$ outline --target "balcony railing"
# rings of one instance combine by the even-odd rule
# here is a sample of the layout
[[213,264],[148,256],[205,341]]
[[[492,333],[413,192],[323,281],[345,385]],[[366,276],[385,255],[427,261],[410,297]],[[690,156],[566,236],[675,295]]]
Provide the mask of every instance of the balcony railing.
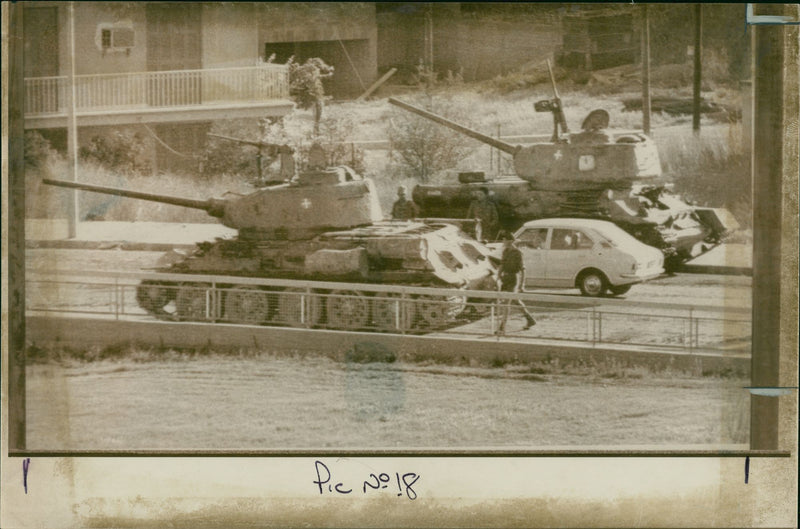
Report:
[[[288,68],[283,65],[268,64],[252,67],[106,74],[75,76],[76,111],[83,112],[148,108],[185,107],[208,105],[254,102],[289,98]],[[65,113],[68,99],[68,78],[64,76],[25,78],[25,113],[26,117]]]

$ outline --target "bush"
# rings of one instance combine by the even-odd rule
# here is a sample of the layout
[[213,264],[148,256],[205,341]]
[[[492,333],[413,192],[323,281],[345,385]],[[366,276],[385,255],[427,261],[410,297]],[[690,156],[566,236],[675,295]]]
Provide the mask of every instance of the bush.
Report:
[[[437,172],[457,166],[460,161],[469,155],[472,150],[469,138],[429,120],[400,109],[392,112],[387,131],[390,144],[390,159],[399,162],[410,175],[426,182]],[[452,121],[469,126],[468,114],[449,103],[438,102],[434,103],[428,98],[429,103],[424,105],[419,98],[413,104],[424,107],[428,111],[445,116]]]
[[[252,188],[238,178],[222,176],[200,183],[195,176],[174,174],[144,175],[134,172],[123,173],[111,170],[94,162],[81,162],[79,179],[85,183],[188,198],[201,199],[222,195],[228,191],[243,193],[252,192]],[[175,222],[215,223],[218,221],[203,211],[160,203],[88,192],[79,192],[79,220]],[[26,218],[64,218],[72,192],[68,189],[42,184],[41,178],[51,178],[71,180],[71,169],[67,160],[56,154],[39,168],[31,169],[25,180],[25,199]]]
[[[254,146],[209,136],[202,155],[202,174],[207,178],[224,175],[238,175],[246,179],[253,180],[257,178],[258,174],[257,156],[258,148]],[[262,136],[262,127],[257,119],[240,119],[236,120],[217,121],[213,123],[209,132],[214,134],[251,141],[266,141]],[[262,149],[262,168],[268,167],[274,160],[269,154],[269,149]]]
[[80,158],[85,161],[90,161],[112,170],[123,171],[131,171],[144,173],[151,171],[147,145],[140,134],[125,130],[116,130],[108,134],[93,136],[88,145],[79,149]]
[[346,116],[337,118],[328,117],[321,120],[318,133],[307,138],[307,145],[301,148],[299,154],[300,160],[306,161],[309,147],[315,142],[322,144],[325,148],[328,164],[332,166],[347,165],[360,174],[364,174],[365,170],[363,149],[352,144],[352,132],[356,129],[356,125],[352,118]]
[[459,68],[457,71],[447,70],[445,77],[441,80],[438,72],[434,71],[432,67],[421,62],[415,67],[415,72],[410,75],[411,84],[416,85],[418,89],[425,91],[427,95],[432,95],[430,94],[438,89],[458,88],[464,86],[463,67]]
[[[526,64],[508,73],[493,78],[481,84],[489,91],[500,94],[507,94],[518,90],[529,89],[541,86],[547,86],[548,92],[551,83],[546,61],[539,61]],[[561,86],[568,77],[568,73],[566,69],[558,66],[553,66],[553,74],[557,83]],[[584,75],[584,72],[578,70],[569,72],[574,82],[578,76]],[[588,79],[583,79],[581,84],[585,84]]]
[[728,208],[736,217],[737,221],[745,228],[751,227],[752,200],[749,153],[742,145],[741,124],[732,124],[723,132],[715,133],[717,129],[708,129],[701,131],[699,138],[684,133],[657,139],[665,174],[675,182],[675,191],[685,198],[703,206]]
[[[364,154],[362,149],[349,143],[356,125],[351,117],[326,117],[321,120],[316,135],[312,130],[308,130],[308,123],[294,113],[279,119],[270,118],[261,120],[248,119],[236,120],[215,123],[212,128],[212,133],[252,141],[258,141],[274,146],[290,146],[294,151],[294,159],[301,169],[306,163],[309,149],[315,142],[325,146],[329,166],[348,165],[361,174],[364,172]],[[255,180],[258,174],[257,157],[259,147],[211,137],[205,150],[203,164],[203,174],[208,177],[226,175],[244,176],[246,180]],[[262,177],[266,180],[276,180],[281,178],[280,156],[277,150],[266,147],[261,149],[262,159]]]
[[26,131],[24,135],[24,159],[26,167],[35,168],[43,168],[52,158],[57,156],[56,151],[51,146],[50,142],[46,139],[37,131]]

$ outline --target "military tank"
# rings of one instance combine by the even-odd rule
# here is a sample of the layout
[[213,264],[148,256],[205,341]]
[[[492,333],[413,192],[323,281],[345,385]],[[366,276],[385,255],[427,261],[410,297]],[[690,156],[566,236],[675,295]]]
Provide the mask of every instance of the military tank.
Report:
[[[463,318],[467,300],[460,295],[452,298],[415,296],[414,303],[404,302],[398,312],[399,295],[389,293],[378,296],[352,289],[352,283],[373,283],[481,290],[494,289],[492,250],[464,234],[456,225],[385,220],[371,182],[345,166],[303,171],[288,182],[263,188],[246,195],[232,194],[203,201],[58,180],[43,180],[46,184],[201,209],[239,232],[235,238],[199,243],[193,253],[157,270],[161,272],[325,281],[350,283],[348,289],[328,289],[317,291],[327,296],[307,296],[291,286],[270,288],[215,284],[222,295],[214,300],[217,320],[243,323],[318,326],[341,329],[398,329],[398,313],[402,313],[402,330],[423,331],[443,328]],[[208,285],[162,281],[143,281],[137,288],[136,298],[140,307],[159,318],[195,321],[208,319]]]
[[[498,211],[500,229],[513,231],[527,221],[550,217],[583,217],[610,220],[646,244],[659,248],[665,253],[665,269],[674,270],[683,262],[715,246],[731,227],[727,225],[731,217],[718,209],[692,207],[670,191],[670,184],[663,179],[657,146],[646,134],[635,132],[617,132],[607,129],[610,115],[602,109],[592,111],[583,122],[581,132],[570,133],[553,80],[554,98],[535,103],[536,111],[553,113],[553,134],[549,142],[523,146],[510,144],[394,98],[389,98],[390,103],[482,142],[512,156],[515,175],[489,178],[481,171],[467,171],[452,174],[455,183],[442,185],[418,185],[413,189],[412,198],[419,208],[421,217],[465,219],[475,191],[481,189],[491,195]],[[490,241],[496,234],[489,233],[484,237]]]

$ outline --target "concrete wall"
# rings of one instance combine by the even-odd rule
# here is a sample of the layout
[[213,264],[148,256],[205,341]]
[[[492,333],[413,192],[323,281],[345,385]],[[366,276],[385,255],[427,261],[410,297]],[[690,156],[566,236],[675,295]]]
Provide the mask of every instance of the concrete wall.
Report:
[[331,3],[319,2],[287,3],[276,2],[258,4],[259,42],[287,42],[366,39],[375,39],[375,8],[373,3],[349,3],[339,2]]
[[528,20],[522,19],[515,21],[503,21],[470,20],[462,25],[459,46],[459,61],[463,65],[465,80],[487,79],[502,74],[531,62],[541,62],[552,56],[561,47],[561,25],[541,24],[534,19]]
[[258,22],[255,17],[256,7],[253,3],[231,3],[226,5],[212,4],[204,4],[202,18],[202,62],[204,68],[220,68],[246,66],[255,66],[261,53],[258,38]]
[[267,43],[295,43],[293,52],[300,61],[313,57],[321,58],[335,69],[333,78],[325,82],[326,92],[336,97],[352,97],[358,95],[377,79],[377,29],[374,4],[370,3],[264,3],[256,5],[258,24],[258,43],[262,54]]
[[[465,80],[487,79],[514,69],[530,62],[538,62],[554,55],[561,45],[561,27],[559,23],[544,23],[541,17],[531,14],[522,14],[517,18],[462,15],[457,4],[435,6],[432,12],[434,68],[443,77],[448,70],[455,72],[462,69]],[[407,11],[383,11],[378,15],[379,41],[379,70],[384,71],[394,66],[407,76],[414,73],[416,66],[424,56],[425,32],[425,13],[421,10]]]
[[[134,5],[129,2],[112,3],[106,2],[74,2],[76,75],[146,71],[147,51],[145,10],[143,5]],[[134,28],[136,42],[129,52],[103,52],[100,43],[100,31],[104,24],[121,25]],[[68,75],[70,45],[69,44],[68,7],[66,3],[59,2],[59,62],[62,75]]]
[[[75,40],[76,74],[96,74],[130,72],[142,72],[147,70],[147,26],[145,5],[128,2],[75,2]],[[213,4],[202,5],[202,67],[217,68],[255,65],[261,53],[258,37],[258,28],[254,4]],[[135,35],[135,44],[129,52],[103,51],[100,45],[100,30],[107,25],[120,25],[133,28]],[[62,75],[68,74],[69,56],[68,5],[62,2],[41,2],[41,6],[57,6],[59,11],[59,35],[58,50],[60,71]]]

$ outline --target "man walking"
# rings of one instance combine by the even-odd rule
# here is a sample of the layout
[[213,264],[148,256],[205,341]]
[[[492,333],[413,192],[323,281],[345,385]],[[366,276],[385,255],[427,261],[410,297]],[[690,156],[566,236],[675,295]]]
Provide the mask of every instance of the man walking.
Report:
[[[516,242],[511,235],[502,231],[499,235],[504,244],[502,256],[498,269],[499,290],[505,292],[522,292],[525,278],[525,271],[522,253],[516,246]],[[523,302],[519,299],[510,299],[504,302],[504,309],[496,334],[503,335],[505,331],[505,326],[509,316],[512,302],[519,305],[526,320],[526,324],[523,328],[525,331],[537,323]]]

